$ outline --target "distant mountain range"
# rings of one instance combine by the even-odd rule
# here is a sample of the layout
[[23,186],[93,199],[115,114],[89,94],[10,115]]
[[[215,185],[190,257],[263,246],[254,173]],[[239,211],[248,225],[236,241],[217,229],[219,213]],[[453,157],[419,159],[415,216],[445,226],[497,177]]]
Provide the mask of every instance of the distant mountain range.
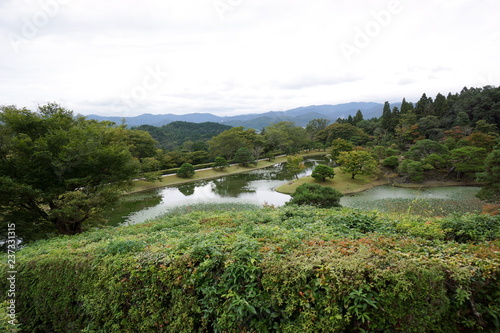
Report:
[[[240,126],[259,130],[273,123],[284,121],[292,121],[298,126],[306,126],[309,121],[315,119],[324,118],[334,122],[339,118],[347,118],[349,115],[354,116],[358,110],[362,111],[364,119],[369,119],[381,116],[384,105],[380,103],[362,102],[353,102],[344,104],[330,105],[317,105],[297,108],[285,111],[274,111],[258,114],[251,114],[221,117],[208,113],[194,113],[182,115],[168,114],[144,114],[132,117],[110,117],[95,115],[88,115],[87,118],[102,121],[107,120],[120,124],[124,120],[129,127],[133,127],[142,125],[161,126],[168,124],[175,121],[183,121],[196,123],[209,122],[219,123],[235,127]],[[391,108],[395,106],[399,106],[400,103],[391,104]]]

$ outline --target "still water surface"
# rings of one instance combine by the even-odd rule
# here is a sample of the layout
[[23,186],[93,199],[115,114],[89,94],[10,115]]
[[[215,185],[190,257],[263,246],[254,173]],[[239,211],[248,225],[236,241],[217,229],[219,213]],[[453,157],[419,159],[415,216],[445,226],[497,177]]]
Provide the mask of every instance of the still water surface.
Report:
[[[204,203],[247,203],[260,205],[267,204],[278,206],[284,205],[291,197],[277,192],[273,189],[292,180],[296,177],[287,171],[284,163],[270,167],[228,176],[222,178],[195,182],[173,187],[167,187],[125,196],[121,202],[107,213],[108,217],[112,225],[125,224],[134,224],[158,217],[176,207]],[[474,201],[474,196],[480,188],[462,187],[443,187],[423,189],[422,190],[401,188],[389,186],[381,186],[358,194],[346,196],[341,199],[341,204],[347,207],[384,210],[384,204],[390,210],[391,206],[397,205],[407,205],[414,200],[432,200],[446,206],[448,202],[459,203],[473,200],[476,206],[479,200]],[[318,156],[313,158],[309,158],[305,161],[306,169],[297,176],[302,177],[310,175],[317,164],[324,164],[331,165],[331,161],[327,157]]]

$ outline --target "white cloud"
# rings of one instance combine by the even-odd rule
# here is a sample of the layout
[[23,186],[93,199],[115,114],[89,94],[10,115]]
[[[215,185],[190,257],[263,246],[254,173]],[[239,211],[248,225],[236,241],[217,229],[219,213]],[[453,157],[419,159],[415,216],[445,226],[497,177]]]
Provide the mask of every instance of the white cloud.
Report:
[[[48,101],[56,101],[80,113],[94,113],[126,116],[143,113],[170,113],[211,112],[221,114],[257,112],[280,110],[313,104],[333,104],[354,101],[416,100],[424,91],[429,95],[460,91],[463,86],[499,85],[500,73],[497,63],[500,53],[500,23],[496,16],[500,9],[499,1],[487,0],[480,3],[470,0],[449,1],[383,0],[370,1],[286,0],[197,0],[183,1],[79,0],[5,0],[0,5],[0,104],[15,104],[31,108]],[[158,68],[167,74],[159,85],[147,84],[148,68]],[[133,103],[124,102],[123,97],[135,91],[137,96]],[[342,45],[354,46],[347,55]],[[217,9],[221,3],[226,5],[224,12]]]

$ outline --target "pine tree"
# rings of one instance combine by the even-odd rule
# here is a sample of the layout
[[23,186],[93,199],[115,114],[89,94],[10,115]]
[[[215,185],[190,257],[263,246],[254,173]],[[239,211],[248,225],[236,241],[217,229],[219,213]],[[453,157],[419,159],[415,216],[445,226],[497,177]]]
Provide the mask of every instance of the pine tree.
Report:
[[354,125],[357,125],[360,121],[364,120],[363,115],[361,111],[362,110],[358,110],[354,118],[353,119]]
[[414,110],[414,108],[413,103],[409,102],[406,102],[406,100],[404,97],[401,106],[401,114],[405,114]]
[[390,132],[394,132],[394,128],[392,120],[392,114],[389,102],[386,101],[384,105],[383,111],[381,119],[381,127],[387,131]]

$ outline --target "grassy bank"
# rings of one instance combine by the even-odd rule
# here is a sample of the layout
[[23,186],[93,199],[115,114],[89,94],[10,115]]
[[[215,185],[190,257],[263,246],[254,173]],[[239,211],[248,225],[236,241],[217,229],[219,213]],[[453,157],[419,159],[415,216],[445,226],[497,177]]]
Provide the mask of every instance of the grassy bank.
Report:
[[304,177],[301,178],[280,186],[275,189],[278,192],[286,194],[292,194],[297,187],[305,183],[318,183],[322,185],[332,187],[344,194],[349,194],[359,192],[378,186],[390,183],[390,180],[382,179],[378,179],[378,177],[373,175],[357,175],[353,180],[350,174],[343,173],[339,168],[335,168],[335,175],[333,180],[328,179],[324,182],[319,182],[310,176]]
[[[279,156],[271,161],[265,160],[259,160],[256,166],[244,167],[237,165],[230,166],[221,171],[217,171],[212,169],[197,170],[194,176],[190,178],[181,178],[173,174],[163,176],[160,181],[152,182],[148,182],[141,180],[134,181],[132,189],[127,194],[168,186],[172,186],[203,180],[213,179],[228,176],[234,174],[241,173],[268,167],[281,163],[286,162],[286,156]],[[326,153],[318,151],[313,151],[301,154],[304,157],[326,154]]]

